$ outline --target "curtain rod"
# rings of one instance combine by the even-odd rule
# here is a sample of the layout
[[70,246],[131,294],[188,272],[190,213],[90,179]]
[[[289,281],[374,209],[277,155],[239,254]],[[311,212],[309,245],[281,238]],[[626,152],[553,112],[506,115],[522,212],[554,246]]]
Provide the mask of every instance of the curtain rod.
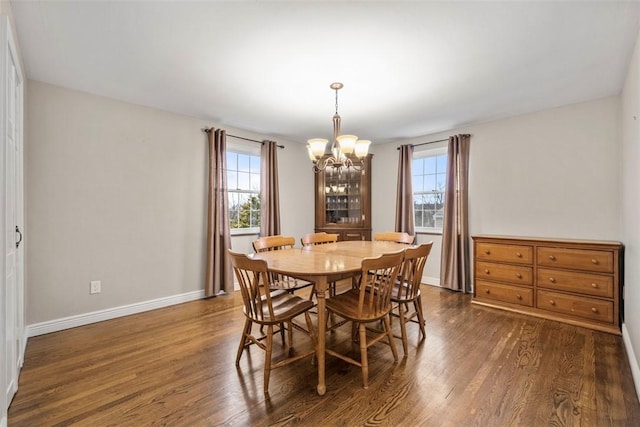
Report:
[[[264,142],[265,141],[260,141],[243,137],[230,134],[225,134],[230,137],[231,137],[257,143],[263,144]],[[205,128],[201,130],[206,133],[210,133],[213,128]],[[275,145],[279,148],[285,149],[283,148],[286,148],[282,145]]]
[[[426,142],[417,144],[408,144],[412,147],[413,147],[430,144],[440,142],[444,142],[449,140],[448,137],[447,139],[443,139]],[[400,147],[397,147],[397,150],[400,150]]]

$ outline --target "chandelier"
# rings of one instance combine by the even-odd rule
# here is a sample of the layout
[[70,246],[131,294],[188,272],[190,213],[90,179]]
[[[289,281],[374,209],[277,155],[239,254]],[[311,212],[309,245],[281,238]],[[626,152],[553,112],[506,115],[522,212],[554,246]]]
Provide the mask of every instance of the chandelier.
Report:
[[368,140],[359,140],[357,136],[353,135],[340,135],[340,129],[341,119],[338,113],[338,92],[343,86],[342,82],[331,83],[330,88],[334,90],[336,100],[335,105],[336,111],[333,117],[333,139],[330,146],[330,153],[326,152],[328,140],[320,138],[309,139],[307,145],[310,160],[313,162],[313,171],[317,173],[324,170],[328,167],[332,167],[340,172],[344,168],[348,169],[352,168],[358,171],[364,170],[364,164],[363,159],[368,155],[368,148],[371,142]]

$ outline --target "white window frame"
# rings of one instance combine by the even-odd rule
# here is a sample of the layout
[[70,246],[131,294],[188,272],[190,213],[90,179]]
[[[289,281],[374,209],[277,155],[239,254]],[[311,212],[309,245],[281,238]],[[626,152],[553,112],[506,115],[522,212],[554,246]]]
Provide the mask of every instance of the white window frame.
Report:
[[[233,153],[242,154],[261,157],[261,146],[255,143],[236,141],[231,142],[233,143],[227,143],[226,151]],[[230,228],[230,236],[241,235],[260,234],[260,227],[259,227],[241,228]],[[227,188],[228,193],[234,192],[251,193],[255,192],[246,190],[236,191],[239,189],[233,189]],[[258,190],[258,197],[260,197],[260,191]],[[230,165],[226,165],[228,169]],[[261,175],[260,179],[262,179]]]
[[[448,145],[446,141],[444,142],[431,144],[425,148],[419,150],[415,150],[412,157],[412,161],[414,160],[445,155],[445,157],[448,153]],[[415,229],[416,233],[435,234],[442,234],[442,228],[430,227],[420,227],[416,226]],[[414,189],[412,194],[415,204],[415,197],[416,193]],[[443,193],[446,193],[446,185],[445,190]],[[414,187],[412,181],[412,189]],[[444,200],[443,203],[444,206]],[[415,217],[415,211],[414,214]]]

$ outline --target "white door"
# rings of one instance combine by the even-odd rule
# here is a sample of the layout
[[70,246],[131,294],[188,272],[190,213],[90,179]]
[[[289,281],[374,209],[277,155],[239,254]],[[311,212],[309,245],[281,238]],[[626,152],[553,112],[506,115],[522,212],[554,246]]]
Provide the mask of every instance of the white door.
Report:
[[0,237],[2,243],[1,255],[4,260],[0,281],[4,282],[2,287],[4,292],[0,291],[0,305],[4,312],[0,322],[4,324],[2,336],[3,346],[0,378],[3,394],[0,398],[2,405],[0,409],[0,424],[6,422],[6,410],[18,388],[18,374],[22,363],[24,346],[23,339],[23,266],[22,257],[23,251],[21,246],[23,222],[22,217],[22,166],[23,84],[7,18],[2,15],[0,25],[2,43],[0,57],[0,96],[2,116],[2,160],[0,165],[3,182],[0,187],[3,203],[0,224],[4,224]]

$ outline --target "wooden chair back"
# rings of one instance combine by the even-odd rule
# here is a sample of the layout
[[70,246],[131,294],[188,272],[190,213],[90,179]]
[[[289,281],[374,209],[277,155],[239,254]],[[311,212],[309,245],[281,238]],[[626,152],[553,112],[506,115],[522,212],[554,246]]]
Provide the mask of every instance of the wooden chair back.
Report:
[[278,235],[270,236],[261,237],[256,240],[252,242],[253,247],[255,252],[262,252],[266,251],[283,249],[288,248],[293,248],[295,245],[295,238],[293,237]]
[[398,277],[404,256],[404,250],[392,253],[384,254],[374,258],[365,258],[362,263],[361,277],[359,287],[359,300],[357,314],[358,317],[364,319],[372,319],[381,318],[389,313],[391,305],[391,295],[394,284]]
[[302,246],[308,246],[320,244],[330,243],[337,242],[339,234],[337,234],[322,232],[317,233],[312,233],[306,234],[301,237],[301,242]]
[[433,241],[419,245],[414,248],[406,248],[405,255],[400,275],[401,280],[397,287],[396,293],[393,298],[396,300],[412,300],[418,297],[423,271],[428,257],[433,245]]
[[[261,237],[252,242],[255,253],[292,248],[295,246],[295,238],[289,236],[276,235],[272,236]],[[290,292],[313,285],[313,283],[277,273],[269,273],[270,283],[272,288],[288,290],[286,291]]]
[[383,232],[374,234],[374,240],[379,241],[389,241],[406,244],[412,244],[414,240],[414,236],[410,235],[405,232]]
[[271,299],[271,290],[269,284],[269,276],[266,261],[262,260],[249,258],[247,255],[229,250],[232,266],[237,280],[239,284],[245,310],[245,315],[251,319],[257,322],[263,323],[271,321],[276,322]]

